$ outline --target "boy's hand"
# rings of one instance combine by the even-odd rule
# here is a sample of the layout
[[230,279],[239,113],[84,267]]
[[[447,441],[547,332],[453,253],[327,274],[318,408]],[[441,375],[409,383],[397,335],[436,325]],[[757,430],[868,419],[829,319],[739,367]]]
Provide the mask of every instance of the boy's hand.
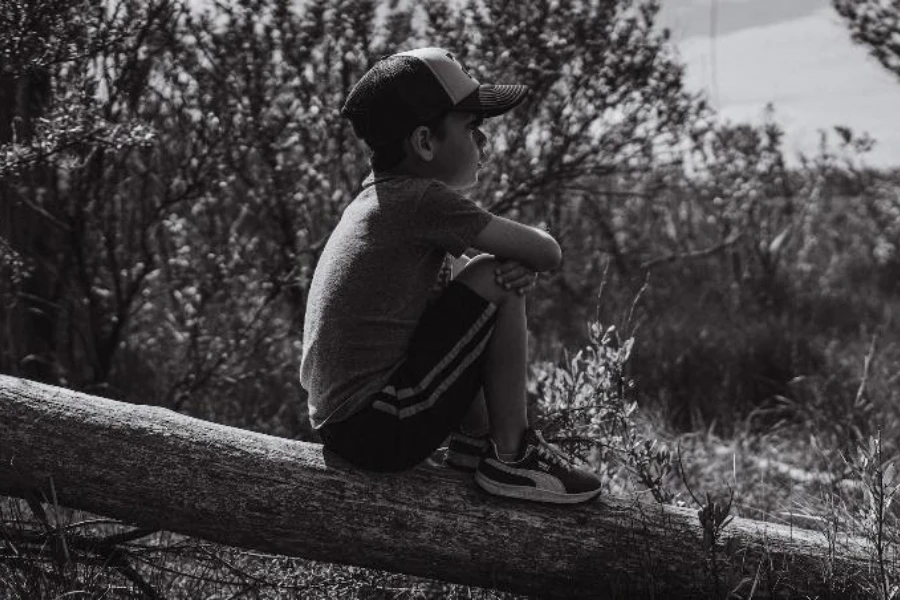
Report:
[[500,286],[514,291],[520,295],[526,294],[532,291],[535,287],[536,283],[537,273],[516,260],[509,260],[501,259],[501,264],[495,271],[495,281]]

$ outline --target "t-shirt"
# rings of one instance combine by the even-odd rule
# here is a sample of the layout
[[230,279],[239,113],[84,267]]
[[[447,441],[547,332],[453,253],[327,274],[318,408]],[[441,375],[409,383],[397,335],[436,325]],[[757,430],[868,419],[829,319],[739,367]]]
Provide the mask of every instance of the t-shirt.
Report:
[[348,205],[325,246],[314,273],[308,297],[303,336],[303,353],[300,372],[302,385],[308,392],[310,422],[315,428],[345,419],[370,404],[372,395],[384,387],[393,371],[401,364],[416,325],[425,308],[448,253],[459,257],[492,218],[490,214],[456,191],[436,180],[392,175],[369,175],[358,196]]

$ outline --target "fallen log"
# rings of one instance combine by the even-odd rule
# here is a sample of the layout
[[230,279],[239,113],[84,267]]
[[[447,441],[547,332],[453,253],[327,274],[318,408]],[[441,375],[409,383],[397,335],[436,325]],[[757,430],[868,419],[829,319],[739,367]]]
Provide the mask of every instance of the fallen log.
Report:
[[163,408],[123,403],[0,375],[0,493],[15,496],[37,494],[66,506],[108,516],[147,528],[167,530],[233,546],[324,561],[369,567],[544,597],[661,598],[723,597],[730,591],[762,597],[848,597],[856,594],[857,584],[870,565],[863,546],[850,540],[829,542],[822,533],[736,518],[716,532],[703,528],[696,510],[640,502],[632,499],[604,497],[585,505],[558,507],[492,497],[479,490],[468,475],[436,465],[423,465],[403,474],[377,474],[357,471],[318,445],[260,434],[191,418]]

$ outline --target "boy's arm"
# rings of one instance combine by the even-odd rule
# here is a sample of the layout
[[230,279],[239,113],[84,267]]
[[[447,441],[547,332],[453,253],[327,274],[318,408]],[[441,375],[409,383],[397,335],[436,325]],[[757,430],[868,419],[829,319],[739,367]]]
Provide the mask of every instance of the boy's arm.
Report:
[[537,272],[553,270],[558,267],[562,259],[562,252],[556,240],[545,231],[502,217],[494,216],[491,220],[473,240],[472,246],[478,249],[491,254],[501,259],[516,261]]

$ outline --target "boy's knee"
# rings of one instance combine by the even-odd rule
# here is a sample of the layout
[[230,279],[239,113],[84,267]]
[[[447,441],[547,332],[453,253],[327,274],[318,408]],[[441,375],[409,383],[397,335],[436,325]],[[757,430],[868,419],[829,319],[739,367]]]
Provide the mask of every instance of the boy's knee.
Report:
[[520,295],[499,285],[496,280],[496,271],[501,263],[491,255],[483,254],[470,260],[454,279],[464,284],[483,298],[495,304],[501,304],[510,298],[521,299]]

